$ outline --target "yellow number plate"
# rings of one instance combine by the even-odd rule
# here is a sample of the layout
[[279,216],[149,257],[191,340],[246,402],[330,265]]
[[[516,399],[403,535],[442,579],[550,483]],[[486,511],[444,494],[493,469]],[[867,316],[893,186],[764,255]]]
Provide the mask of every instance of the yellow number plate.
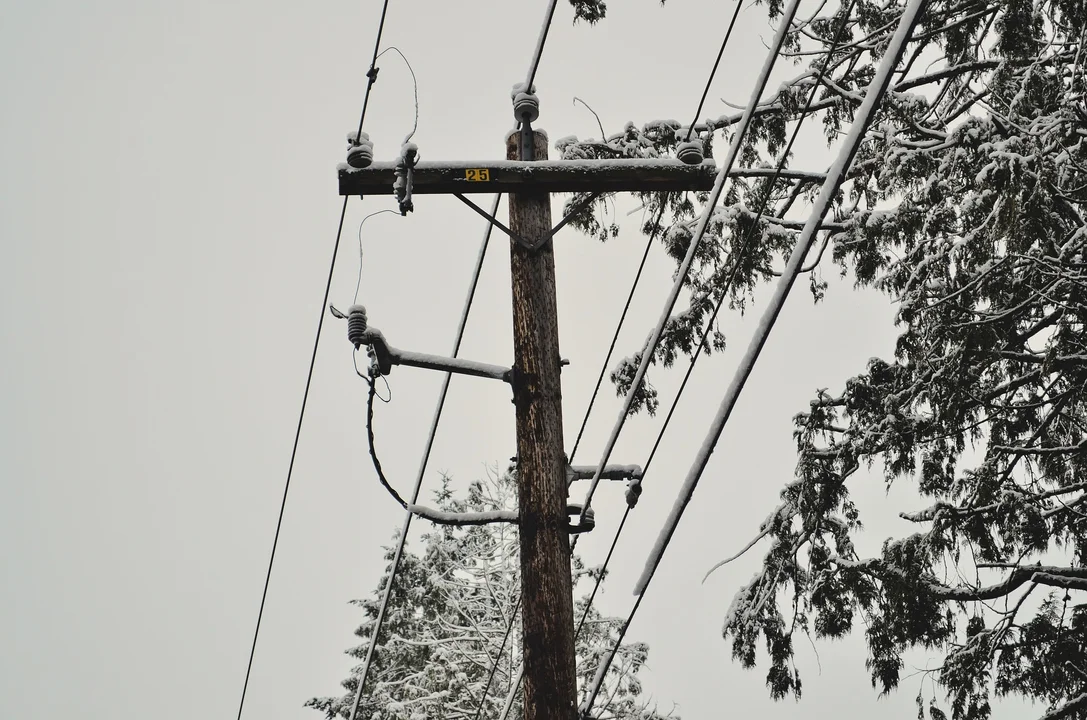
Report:
[[490,171],[486,168],[470,168],[465,170],[466,175],[465,176],[467,181],[480,182],[490,181]]

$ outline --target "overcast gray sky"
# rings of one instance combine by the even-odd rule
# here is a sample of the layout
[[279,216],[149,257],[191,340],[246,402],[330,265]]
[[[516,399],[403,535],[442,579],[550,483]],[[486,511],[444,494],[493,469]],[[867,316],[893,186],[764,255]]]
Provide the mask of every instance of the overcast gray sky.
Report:
[[[0,717],[225,718],[236,711],[339,211],[334,167],[343,158],[345,133],[356,125],[380,6],[378,0],[307,3],[191,0],[185,3],[109,0],[89,2],[5,2],[0,34],[0,464]],[[832,290],[817,307],[799,286],[764,353],[629,635],[652,645],[646,689],[690,720],[721,716],[723,708],[767,718],[913,717],[917,679],[879,704],[869,685],[859,638],[798,649],[805,681],[803,703],[769,701],[763,668],[747,673],[731,662],[719,628],[733,593],[759,563],[758,551],[700,582],[707,567],[745,544],[793,472],[792,418],[817,387],[834,387],[893,346],[892,309],[880,296],[855,293],[828,273]],[[270,720],[319,717],[301,705],[310,696],[334,693],[352,663],[343,653],[361,616],[346,601],[369,593],[381,575],[381,551],[402,515],[377,484],[365,453],[363,383],[355,377],[343,323],[329,321],[322,341],[245,715]],[[549,137],[599,135],[594,118],[571,98],[591,103],[609,131],[663,117],[690,120],[733,5],[705,0],[616,0],[599,27],[571,26],[572,10],[562,0],[536,81]],[[419,147],[427,159],[498,159],[512,118],[508,89],[524,77],[546,0],[392,0],[383,43],[403,50],[419,80]],[[385,213],[367,222],[361,302],[393,344],[411,350],[448,353],[484,225],[452,198],[426,196],[407,219]],[[566,433],[572,443],[644,242],[620,202],[621,236],[604,244],[565,230],[556,241],[564,386]],[[701,363],[655,465],[600,600],[604,612],[626,615],[633,583],[752,328],[751,315],[725,319],[730,351]],[[436,487],[439,470],[465,482],[514,455],[513,412],[506,386],[483,380],[455,378],[425,487]],[[437,373],[400,368],[390,376],[394,402],[378,409],[376,432],[388,476],[403,489],[413,480],[440,381]],[[498,234],[486,263],[462,356],[504,365],[511,357],[507,246]],[[703,115],[715,116],[746,100],[771,33],[762,8],[746,9]],[[391,159],[413,119],[411,76],[393,53],[384,56],[366,122],[378,159]],[[674,265],[656,248],[616,352],[634,353],[661,311]],[[349,306],[358,271],[357,224],[366,213],[394,206],[388,197],[351,200],[331,300]],[[874,479],[857,492],[868,521],[868,549],[902,529],[894,514],[911,497]],[[582,543],[588,562],[599,560],[622,509],[621,488],[604,488],[596,501],[598,529]],[[612,461],[641,464],[661,420],[640,416],[629,422]],[[578,458],[593,463],[618,412],[619,400],[604,390]],[[656,372],[653,380],[668,403],[680,378]],[[829,155],[815,140],[800,155],[818,168]]]

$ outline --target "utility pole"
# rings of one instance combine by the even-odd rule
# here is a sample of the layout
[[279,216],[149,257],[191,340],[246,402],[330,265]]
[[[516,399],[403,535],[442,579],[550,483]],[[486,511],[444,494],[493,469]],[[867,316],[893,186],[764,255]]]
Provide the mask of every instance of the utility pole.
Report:
[[[368,326],[366,308],[354,305],[347,314],[349,338],[356,348],[366,345],[372,357],[372,372],[385,376],[395,364],[434,369],[506,381],[512,386],[515,407],[518,469],[518,514],[522,593],[524,720],[576,720],[576,666],[569,533],[591,530],[590,512],[567,502],[569,482],[583,476],[631,480],[630,492],[640,492],[640,467],[610,465],[598,474],[595,468],[569,468],[563,445],[559,348],[553,236],[602,194],[635,191],[686,191],[711,189],[718,170],[712,160],[703,160],[701,141],[681,142],[677,155],[682,159],[631,159],[547,161],[547,135],[530,127],[538,116],[538,101],[530,88],[514,96],[515,116],[522,126],[507,137],[505,162],[456,163],[419,161],[418,147],[406,141],[396,161],[375,163],[372,142],[352,132],[347,162],[339,167],[340,195],[396,195],[402,215],[414,210],[412,195],[452,194],[510,236],[514,350],[512,369],[405,351],[390,346],[380,332]],[[509,192],[509,227],[464,196],[489,192]],[[550,194],[573,192],[584,196],[557,224],[552,225]],[[585,516],[574,526],[570,521],[571,514]]]
[[[511,239],[510,246],[513,312],[514,363],[513,382],[518,460],[519,533],[523,612],[524,720],[573,720],[576,713],[576,669],[567,505],[566,462],[563,445],[558,327],[553,240],[549,238],[535,250]],[[552,229],[550,198],[548,192],[521,192],[509,196],[509,227],[516,235],[531,240],[545,237]],[[547,160],[547,135],[533,129],[523,117],[523,128],[507,138],[507,160],[538,161]]]

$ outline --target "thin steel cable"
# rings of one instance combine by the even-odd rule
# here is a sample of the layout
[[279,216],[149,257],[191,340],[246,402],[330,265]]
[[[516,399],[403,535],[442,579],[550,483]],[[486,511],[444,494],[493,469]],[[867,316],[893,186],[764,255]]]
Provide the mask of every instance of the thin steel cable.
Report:
[[531,92],[535,77],[541,61],[543,51],[556,8],[557,4],[557,0],[550,0],[547,12],[539,34],[534,54],[529,69],[524,87],[524,92]]
[[910,0],[904,10],[895,33],[890,40],[847,135],[843,148],[829,170],[808,218],[746,352],[743,356],[709,429],[706,437],[682,485],[679,493],[636,586],[636,593],[643,594],[656,570],[686,508],[746,382],[776,321],[841,183],[858,150],[869,123],[888,89],[892,73],[908,42],[910,34],[918,22],[927,0]]
[[708,201],[699,219],[698,225],[686,254],[676,273],[675,281],[663,308],[662,313],[642,353],[642,358],[625,398],[622,408],[606,444],[586,497],[579,522],[584,522],[603,470],[607,463],[628,417],[636,395],[656,351],[665,326],[670,317],[716,205],[722,194],[725,183],[738,155],[756,108],[767,84],[799,5],[799,0],[792,0],[784,12],[772,46],[765,60],[751,97],[742,115],[730,145],[726,159],[720,168]]
[[375,42],[371,64],[367,73],[368,81],[365,92],[363,104],[356,136],[361,134],[372,88],[376,80],[378,71],[376,67],[376,61],[378,57],[381,39],[385,23],[387,12],[389,5],[389,0],[384,0]]
[[[656,237],[656,233],[652,233],[649,238],[621,315],[605,358],[591,398],[586,410],[575,442],[568,460],[569,464],[573,462],[611,358],[613,352],[638,285],[652,244]],[[519,594],[515,607],[514,615],[512,615],[497,655],[492,663],[482,697],[478,705],[474,720],[479,720],[502,654],[516,619],[516,613],[520,606],[521,598]],[[663,215],[664,207],[663,203],[653,228],[658,226]],[[572,554],[581,535],[577,535],[570,550]],[[574,637],[576,638],[584,621],[584,616]],[[592,594],[594,598],[599,585],[598,583]],[[625,522],[626,514],[620,526]],[[591,607],[592,597],[588,603]]]
[[698,359],[705,348],[710,334],[738,271],[742,259],[754,237],[757,228],[768,207],[771,195],[770,191],[780,178],[805,120],[810,116],[821,82],[826,73],[833,55],[837,51],[851,11],[857,0],[851,0],[842,16],[844,22],[836,29],[836,33],[813,82],[811,90],[795,126],[768,183],[766,193],[762,198],[758,211],[752,224],[734,255],[732,264],[718,300],[701,336],[700,342],[692,356],[682,381],[653,445],[647,460],[643,467],[643,474],[648,471],[690,378]]
[[598,591],[602,584],[608,566],[612,558],[618,542],[633,507],[628,505],[615,532],[604,562],[601,567],[598,574],[592,590],[587,600],[586,606],[575,632],[575,640],[579,637],[582,629],[586,621]]
[[479,720],[489,692],[494,677],[500,660],[513,629],[517,616],[520,611],[520,607],[522,598],[519,592],[514,605],[509,622],[495,658],[491,666],[486,683],[473,720]]
[[[618,541],[632,508],[628,506],[620,522],[618,529],[614,536],[599,576],[590,594],[584,611],[575,632],[575,641],[579,637],[601,584],[603,573],[610,562]],[[519,668],[516,677],[512,678],[508,696],[498,720],[506,720],[511,709],[516,694],[523,678],[523,663]],[[572,553],[581,535],[575,537],[571,549]],[[479,711],[473,720],[479,720]],[[482,709],[482,701],[479,708]],[[484,700],[487,696],[485,691]]]
[[814,207],[797,242],[770,304],[726,394],[701,450],[690,470],[671,513],[637,583],[636,600],[621,630],[619,643],[610,651],[607,659],[598,670],[592,691],[582,708],[583,716],[588,713],[599,691],[603,676],[637,611],[677,526],[679,520],[704,469],[739,394],[777,318],[786,297],[801,268],[829,206],[855,155],[873,112],[886,93],[892,72],[900,57],[925,5],[926,0],[910,0],[867,91],[846,139],[844,147],[828,173]]
[[701,113],[712,83],[728,43],[742,6],[742,0],[736,0],[736,7],[731,19],[711,72],[708,78],[702,95],[697,107],[694,117],[688,127],[687,135],[684,141],[690,141],[696,123]]
[[[852,0],[842,14],[843,23],[839,26],[813,83],[812,88],[767,186],[766,191],[761,200],[755,219],[733,257],[732,265],[712,314],[705,326],[698,346],[692,355],[687,369],[646,461],[643,466],[643,481],[651,465],[703,349],[708,341],[709,335],[733,283],[741,261],[770,202],[772,188],[778,181],[805,120],[809,117],[822,79],[834,54],[837,50],[850,13],[856,1]],[[629,506],[613,538],[610,550],[595,584],[581,622],[584,623],[598,588],[602,584],[604,576],[630,510]],[[621,632],[617,649],[626,633],[625,625]]]
[[[347,203],[350,196],[345,196],[337,232],[334,250],[321,309],[311,362],[309,368],[286,480],[279,512],[255,630],[237,717],[241,720],[253,663],[260,628],[285,509],[291,479],[296,458],[302,423],[311,385],[317,350],[323,325],[325,307],[328,302],[332,278],[346,214]],[[374,54],[370,69],[356,136],[361,134],[372,87],[376,79],[376,72],[374,68],[387,13],[389,0],[384,1],[375,43]]]
[[[392,568],[382,599],[362,669],[360,673],[352,709],[347,720],[355,720],[359,704],[372,661],[378,637],[382,627],[413,516],[412,512],[406,512],[393,559]],[[447,371],[445,375],[412,493],[411,504],[416,504],[420,495],[422,483],[444,407],[452,374]],[[493,228],[493,223],[488,222],[480,248],[467,296],[456,334],[452,355],[456,358],[459,352]],[[491,211],[492,217],[497,214],[501,198],[500,194],[495,196]]]
[[665,205],[663,200],[652,231],[648,239],[635,277],[633,281],[625,304],[603,363],[574,444],[569,457],[569,463],[572,464],[581,441],[604,378],[606,375],[609,364],[644,269],[652,244],[657,237],[657,229],[663,216]]
[[[251,649],[241,696],[237,718],[241,720],[253,663],[260,628],[285,509],[290,483],[297,454],[298,445],[314,369],[317,350],[330,291],[334,268],[344,224],[349,196],[344,196],[335,244],[316,334],[295,436],[275,532]],[[384,0],[370,70],[367,74],[368,78],[356,138],[361,134],[372,88],[377,74],[374,68],[390,0]]]
[[[599,480],[600,473],[610,457],[610,453],[628,414],[633,397],[644,375],[647,364],[656,348],[664,323],[670,315],[693,257],[694,252],[704,233],[708,218],[708,210],[714,206],[719,198],[729,171],[734,162],[743,137],[745,136],[755,107],[768,81],[769,74],[773,66],[772,60],[776,60],[777,52],[773,52],[764,66],[757,83],[757,90],[753,95],[748,107],[741,119],[725,163],[719,173],[710,199],[707,205],[707,212],[703,213],[698,230],[685,258],[662,317],[658,324],[650,341],[651,348],[643,355],[643,361],[627,395],[623,411],[614,429],[603,456],[593,479],[591,487],[583,507],[587,509]],[[523,673],[523,667],[517,678],[511,685],[511,689],[504,708],[499,720],[505,720],[512,706],[513,698],[519,686]],[[629,506],[619,526],[619,530],[614,537],[608,556],[610,558],[622,529],[625,524],[630,509]],[[796,10],[799,0],[793,0],[791,7],[791,13],[783,22],[783,29],[795,15]],[[585,427],[588,417],[587,412],[574,447],[575,453]],[[590,402],[589,411],[591,409],[607,366],[606,361],[604,370],[593,394],[593,398]],[[643,265],[652,241],[652,237],[643,256]],[[731,23],[724,38],[726,43],[732,28]],[[595,593],[599,588],[599,579],[591,594],[595,598]],[[783,37],[779,37],[777,47],[779,50]],[[615,339],[609,352],[609,358],[614,347]],[[591,605],[586,607],[586,614]],[[779,30],[779,36],[784,34]],[[629,307],[630,297],[627,298]],[[583,616],[579,629],[584,620]],[[642,271],[639,267],[639,276]],[[624,308],[624,317],[627,312]],[[721,50],[723,54],[724,43]],[[698,112],[701,112],[701,104]],[[661,210],[663,214],[663,203]]]
[[319,319],[293,444],[279,511],[257,619],[237,716],[241,720],[262,620],[278,543],[292,476],[297,454],[301,431],[309,394],[327,305],[346,214],[347,204],[349,198],[345,195],[343,203],[331,261],[320,311]]
[[[357,283],[353,300],[353,304],[357,304],[360,290],[363,271],[363,263],[364,257],[362,235],[362,227],[367,220],[376,215],[386,213],[398,214],[395,210],[383,209],[366,215],[360,222],[358,232],[359,260],[359,269]],[[358,371],[356,365],[356,373]]]
[[[531,92],[534,81],[542,56],[543,51],[557,5],[557,0],[551,0],[548,7],[538,38],[535,50],[524,85],[524,92]],[[502,644],[489,672],[488,679],[483,693],[474,716],[475,720],[479,720],[483,708],[495,673],[507,640],[512,630],[516,615],[516,609],[507,628]],[[520,595],[517,601],[518,609],[521,601]],[[581,429],[584,430],[584,423]]]
[[410,73],[413,81],[414,105],[414,116],[413,127],[410,133],[404,139],[403,144],[408,143],[414,135],[417,130],[419,118],[418,84],[416,76],[410,63],[402,51],[395,46],[390,46],[379,53],[375,59],[376,60],[389,51],[394,51],[401,57]]

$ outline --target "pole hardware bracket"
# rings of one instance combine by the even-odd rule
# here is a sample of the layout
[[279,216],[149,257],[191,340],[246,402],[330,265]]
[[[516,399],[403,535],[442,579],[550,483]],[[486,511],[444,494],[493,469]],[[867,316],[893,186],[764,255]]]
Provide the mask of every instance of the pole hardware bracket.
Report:
[[401,154],[394,171],[395,177],[393,188],[398,201],[399,210],[402,216],[414,210],[412,196],[414,169],[419,159],[418,147],[413,143],[407,142],[402,145]]
[[371,360],[371,374],[387,376],[394,365],[399,365],[422,368],[511,382],[513,372],[511,368],[473,361],[401,350],[390,345],[379,330],[368,326],[365,307],[353,304],[346,315],[330,304],[329,309],[334,317],[348,320],[348,338],[357,351],[361,346],[367,346],[367,353]]
[[486,219],[516,242],[532,251],[538,250],[560,230],[568,224],[573,218],[602,194],[598,192],[590,193],[569,211],[552,230],[534,242],[527,240],[516,233],[488,212],[459,192],[453,192],[454,196]]
[[[600,473],[600,480],[628,481],[625,497],[628,507],[632,509],[636,506],[643,489],[642,482],[644,472],[641,466],[635,465],[627,465],[609,464],[604,466]],[[598,467],[594,466],[575,466],[567,465],[567,481],[569,485],[578,480],[595,478]]]
[[[609,464],[604,466],[599,477],[604,480],[621,481],[630,481],[641,480],[643,473],[642,467],[636,465],[629,465]],[[596,465],[567,465],[567,478],[570,483],[578,480],[591,479],[595,476],[597,469]]]
[[582,514],[583,506],[576,503],[568,503],[566,509],[567,515],[571,518],[578,517],[577,522],[569,522],[568,527],[570,534],[579,534],[592,531],[595,527],[595,512],[591,507],[586,509]]

